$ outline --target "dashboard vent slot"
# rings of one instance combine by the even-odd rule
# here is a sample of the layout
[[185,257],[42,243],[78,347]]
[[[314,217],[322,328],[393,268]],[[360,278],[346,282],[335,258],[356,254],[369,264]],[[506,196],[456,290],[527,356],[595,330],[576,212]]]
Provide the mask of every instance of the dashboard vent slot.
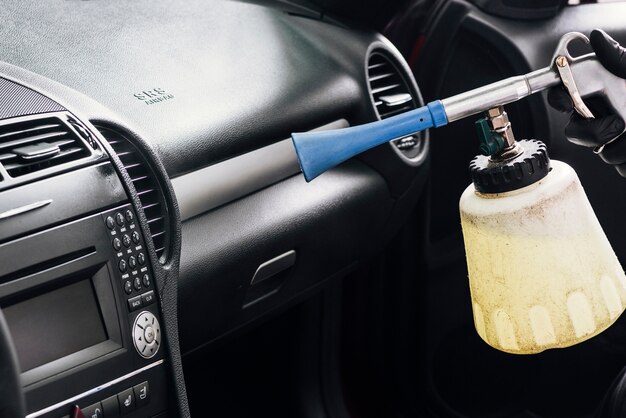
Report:
[[0,162],[9,176],[14,178],[28,174],[51,167],[91,156],[91,152],[88,147],[72,129],[60,119],[56,117],[48,117],[27,120],[0,125]]
[[384,55],[378,52],[371,53],[368,63],[368,81],[372,97],[378,116],[383,119],[414,109],[417,107],[408,83],[392,61],[391,61]]
[[[391,53],[383,49],[373,50],[369,57],[367,63],[367,79],[374,109],[379,119],[385,119],[414,109],[422,105],[422,100],[411,76],[400,63],[401,57],[397,58]],[[407,159],[411,163],[416,163],[422,160],[426,150],[425,133],[419,133],[391,141],[394,149],[401,157]]]
[[163,261],[165,252],[169,245],[168,216],[168,208],[157,178],[144,157],[130,141],[116,133],[107,129],[99,129],[119,157],[135,188],[148,223],[150,233],[158,258]]

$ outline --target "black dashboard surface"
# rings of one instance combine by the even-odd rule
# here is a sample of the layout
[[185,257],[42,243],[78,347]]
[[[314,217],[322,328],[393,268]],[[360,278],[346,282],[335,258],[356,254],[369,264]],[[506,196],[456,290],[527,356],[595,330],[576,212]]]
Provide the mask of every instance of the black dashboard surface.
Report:
[[[407,163],[387,144],[359,161],[351,161],[310,184],[293,172],[181,220],[177,206],[184,200],[169,179],[193,183],[186,174],[220,163],[284,140],[294,131],[303,131],[338,122],[357,124],[377,118],[368,86],[368,57],[375,48],[387,54],[393,68],[404,72],[411,92],[421,99],[407,65],[391,43],[375,32],[350,29],[317,17],[294,14],[280,8],[227,0],[173,2],[140,0],[102,1],[52,0],[43,7],[41,3],[9,0],[1,9],[0,76],[35,90],[66,109],[99,134],[124,190],[135,208],[146,232],[151,222],[164,218],[163,233],[170,235],[170,249],[159,259],[147,239],[167,338],[179,412],[188,415],[179,344],[184,355],[204,348],[207,344],[267,314],[311,295],[329,280],[347,275],[360,261],[381,250],[410,215],[425,186],[427,170],[427,146],[421,147],[423,158]],[[115,143],[128,142],[141,156],[138,165],[146,163],[146,174],[153,175],[165,209],[150,220],[136,183]],[[251,281],[259,267],[290,251],[296,255],[294,265],[256,286]],[[57,177],[98,194],[107,177],[91,180],[78,177],[69,169]],[[88,202],[99,206],[85,211],[111,210],[112,204],[99,202],[88,193],[77,193],[76,206]],[[37,211],[28,227],[47,228],[59,220]],[[3,192],[23,193],[29,186],[37,197],[47,184],[34,178],[24,186]],[[59,401],[40,397],[38,408]],[[254,163],[269,166],[277,162],[270,158]],[[393,183],[399,177],[401,186],[394,192]],[[245,175],[255,172],[240,164]],[[232,186],[225,177],[223,187]],[[63,396],[50,392],[50,398]]]
[[[232,166],[253,177],[238,157],[288,138],[292,131],[305,131],[339,120],[354,125],[377,118],[368,88],[368,56],[375,48],[386,49],[408,75],[411,70],[387,40],[375,32],[345,27],[313,14],[307,16],[276,7],[231,0],[191,1],[139,0],[100,1],[52,0],[45,3],[7,0],[0,9],[0,75],[49,95],[52,107],[57,104],[100,129],[106,142],[113,143],[107,132],[123,137],[143,155],[162,190],[171,249],[160,261],[150,249],[170,349],[167,360],[171,363],[180,415],[188,416],[181,358],[183,354],[187,368],[194,368],[193,357],[218,339],[304,300],[335,280],[354,271],[359,263],[378,254],[414,214],[430,175],[438,191],[447,178],[467,187],[466,163],[475,154],[475,144],[467,140],[468,156],[456,151],[459,173],[449,172],[448,141],[440,139],[431,156],[407,165],[388,147],[332,170],[310,185],[292,171],[213,206],[204,207],[181,220],[177,206],[186,200],[175,183],[195,183],[207,190],[206,178],[184,175],[230,160]],[[539,24],[503,21],[475,11],[464,18],[465,31],[481,34],[513,55],[516,73],[545,66],[544,52],[553,48],[556,33],[599,22],[599,15],[587,17],[583,8],[565,10],[561,17]],[[114,205],[97,200],[94,195],[104,195],[105,179],[121,175],[114,190],[125,190],[148,232],[148,216],[140,212],[141,200],[115,149],[106,145],[112,163],[107,176],[86,178],[77,170],[2,192],[9,209],[30,197],[23,192],[29,188],[36,197],[51,179],[71,178],[78,190],[89,189],[72,205],[89,215]],[[57,220],[43,211],[23,217],[28,227],[0,237],[0,242],[73,218],[70,210]],[[264,265],[287,254],[294,254],[294,263],[260,284],[254,284],[255,275]],[[446,230],[458,227],[458,215],[446,217],[448,208],[456,208],[456,201],[432,207],[433,218]],[[71,394],[38,394],[41,408]],[[436,83],[424,83],[427,100],[457,92],[434,92]],[[420,64],[419,69],[444,73],[432,60]],[[445,147],[446,164],[437,163],[436,147]],[[538,123],[548,133],[555,128],[551,117]],[[222,188],[235,187],[226,175],[216,180]],[[461,65],[458,70],[474,78],[473,65]],[[444,56],[450,52],[435,41],[432,47]],[[269,158],[252,163],[269,166],[277,161]],[[428,238],[429,231],[417,234],[416,241]],[[42,258],[54,253],[42,245]],[[622,9],[604,4],[607,11]],[[456,199],[457,193],[439,193]],[[554,144],[557,156],[562,147]],[[438,176],[437,166],[446,170]]]
[[162,160],[171,177],[238,155],[289,136],[291,129],[310,129],[339,118],[354,115],[363,99],[364,90],[356,80],[363,79],[365,49],[377,35],[362,34],[320,21],[253,4],[222,0],[177,2],[157,1],[95,1],[55,0],[44,7],[38,2],[7,1],[0,10],[3,61],[56,81],[95,100],[112,111],[117,119],[149,141]]

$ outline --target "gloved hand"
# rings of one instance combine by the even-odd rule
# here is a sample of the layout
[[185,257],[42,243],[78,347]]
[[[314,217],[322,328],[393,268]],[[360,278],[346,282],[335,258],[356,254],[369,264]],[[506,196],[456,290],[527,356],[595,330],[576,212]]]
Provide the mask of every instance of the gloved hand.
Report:
[[[626,126],[621,117],[613,113],[605,103],[591,100],[584,100],[594,115],[595,119],[585,119],[573,110],[573,104],[569,95],[562,87],[552,88],[548,93],[548,101],[551,106],[560,111],[571,113],[570,120],[565,129],[565,134],[570,142],[587,147],[597,147],[606,144],[599,155],[607,163],[613,165],[622,177],[626,177],[626,133],[622,134]],[[619,77],[626,78],[626,48],[622,47],[604,31],[596,29],[592,31],[590,37],[591,45],[599,61],[611,72]],[[626,100],[626,80],[624,86],[624,95]]]

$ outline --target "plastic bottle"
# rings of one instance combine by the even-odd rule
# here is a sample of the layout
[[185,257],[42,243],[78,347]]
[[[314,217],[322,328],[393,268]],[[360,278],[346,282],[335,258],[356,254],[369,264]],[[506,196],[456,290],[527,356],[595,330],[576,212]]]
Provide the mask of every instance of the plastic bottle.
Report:
[[475,326],[479,336],[490,345],[502,351],[519,354],[537,353],[549,348],[566,347],[595,336],[611,325],[626,308],[626,276],[597,219],[574,170],[565,163],[548,159],[544,145],[537,141],[520,141],[527,150],[519,158],[496,165],[485,157],[477,157],[470,166],[474,183],[465,190],[460,199],[461,220],[464,237]]

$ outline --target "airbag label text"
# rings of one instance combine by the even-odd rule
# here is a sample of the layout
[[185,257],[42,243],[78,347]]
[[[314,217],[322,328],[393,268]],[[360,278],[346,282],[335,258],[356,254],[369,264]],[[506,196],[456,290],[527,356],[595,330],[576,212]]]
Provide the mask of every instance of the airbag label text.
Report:
[[134,97],[142,101],[147,105],[150,105],[162,102],[168,100],[173,99],[174,95],[169,93],[165,90],[161,88],[154,88],[150,90],[145,90],[134,94]]

